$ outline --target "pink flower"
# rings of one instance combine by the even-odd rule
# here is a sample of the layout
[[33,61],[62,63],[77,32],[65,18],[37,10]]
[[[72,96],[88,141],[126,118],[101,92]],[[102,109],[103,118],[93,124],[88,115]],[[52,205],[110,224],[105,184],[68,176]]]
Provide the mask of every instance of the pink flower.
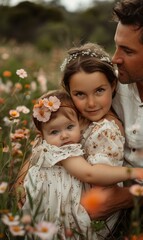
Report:
[[22,216],[24,217],[21,218],[21,222],[24,224],[30,224],[32,221],[32,219],[30,215],[26,214]]
[[33,115],[36,119],[37,118],[38,121],[46,122],[50,119],[51,113],[48,108],[42,107],[34,107],[33,110]]
[[2,182],[0,185],[0,193],[4,193],[6,191],[8,184],[7,182]]
[[22,129],[17,129],[16,128],[15,133],[11,133],[10,136],[12,140],[23,139],[28,139],[29,137],[30,130],[26,128]]
[[20,69],[16,71],[16,73],[20,78],[24,78],[23,79],[27,77],[27,73],[24,69]]
[[25,114],[27,114],[31,111],[25,106],[19,106],[15,109],[19,112],[21,112]]
[[10,226],[15,226],[19,224],[19,216],[17,215],[18,216],[14,216],[10,213],[6,214],[8,215],[3,215],[2,218],[2,222],[7,225]]
[[61,103],[59,99],[55,96],[50,96],[48,100],[47,98],[41,99],[39,100],[38,103],[35,104],[33,110],[33,116],[38,120],[43,122],[47,122],[50,119],[51,113],[57,111],[59,108]]
[[18,118],[20,115],[18,111],[13,109],[9,111],[10,116],[13,118]]
[[23,236],[25,234],[25,230],[24,230],[23,226],[22,226],[16,225],[18,226],[10,226],[9,229],[13,236]]
[[46,239],[51,240],[52,240],[54,235],[57,233],[58,229],[55,224],[54,224],[50,222],[43,221],[36,225],[36,229],[35,234],[41,238],[43,240],[48,240]]
[[44,106],[49,108],[51,112],[52,110],[53,112],[58,110],[60,106],[61,103],[59,99],[55,96],[50,96],[49,99],[44,98],[43,100]]
[[6,153],[7,152],[9,152],[9,146],[7,145],[5,146],[4,146],[2,151]]
[[132,185],[129,189],[130,193],[135,196],[143,196],[143,186],[142,186],[138,184],[134,184],[136,185]]

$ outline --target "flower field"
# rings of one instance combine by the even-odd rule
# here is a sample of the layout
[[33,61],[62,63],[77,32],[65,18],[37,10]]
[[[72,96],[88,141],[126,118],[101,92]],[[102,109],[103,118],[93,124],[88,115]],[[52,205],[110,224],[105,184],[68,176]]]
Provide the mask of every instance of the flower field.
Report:
[[[52,223],[45,221],[38,223],[29,215],[24,215],[18,206],[18,201],[22,194],[23,189],[20,186],[15,194],[14,185],[19,176],[19,173],[23,165],[30,157],[32,147],[36,133],[32,121],[32,110],[35,103],[36,99],[49,90],[55,89],[59,87],[60,77],[61,77],[60,66],[64,58],[64,51],[60,49],[55,49],[54,51],[47,53],[39,53],[33,46],[27,45],[19,46],[12,42],[8,46],[1,45],[0,50],[0,239],[6,240],[21,239],[27,240],[34,239],[32,240],[42,239],[48,240],[61,239],[57,234],[57,227]],[[140,210],[139,201],[143,194],[143,187],[137,185],[131,188],[131,192],[135,198],[135,207],[133,210],[130,229],[132,229],[131,235],[123,239],[130,240],[143,239],[143,236],[139,234],[142,232],[142,215],[140,219]],[[87,209],[89,207],[92,211],[92,204],[95,204],[96,199],[92,192],[84,198]],[[73,232],[69,229],[65,229],[68,240],[73,236]],[[96,221],[94,225],[96,230],[99,225]],[[100,207],[100,203],[98,203],[98,207]],[[76,239],[75,235],[72,239]],[[88,240],[82,237],[81,239]],[[32,208],[32,201],[31,203],[31,210]]]
[[57,49],[50,54],[40,53],[32,46],[26,45],[18,46],[11,42],[8,46],[1,46],[0,49],[0,107],[0,180],[0,239],[14,239],[18,236],[22,239],[37,239],[37,236],[41,236],[42,229],[52,229],[43,236],[42,234],[42,239],[50,239],[56,231],[56,227],[50,223],[45,222],[38,224],[35,227],[33,220],[30,216],[23,216],[21,211],[19,209],[17,203],[21,193],[20,187],[18,190],[18,195],[16,197],[13,185],[17,180],[19,172],[25,161],[29,159],[34,138],[36,134],[32,124],[32,109],[36,99],[49,90],[57,88],[60,75],[60,70],[59,66],[62,60],[62,51]]

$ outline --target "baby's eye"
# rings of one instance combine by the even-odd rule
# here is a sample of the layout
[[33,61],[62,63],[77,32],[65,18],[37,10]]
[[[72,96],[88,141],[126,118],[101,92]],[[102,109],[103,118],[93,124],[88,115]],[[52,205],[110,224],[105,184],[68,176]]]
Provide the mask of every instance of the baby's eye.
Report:
[[67,129],[70,130],[75,126],[73,124],[69,124],[71,125],[68,125]]
[[58,130],[54,130],[49,133],[52,135],[56,135],[60,132]]

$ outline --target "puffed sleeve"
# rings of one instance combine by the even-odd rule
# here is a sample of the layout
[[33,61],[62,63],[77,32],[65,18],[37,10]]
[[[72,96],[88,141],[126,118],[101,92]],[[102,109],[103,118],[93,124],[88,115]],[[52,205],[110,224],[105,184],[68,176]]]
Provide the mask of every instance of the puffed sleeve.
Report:
[[84,145],[85,155],[90,163],[93,164],[101,163],[115,166],[118,165],[122,165],[123,161],[124,151],[124,144],[125,140],[120,131],[118,127],[115,123],[114,121],[110,121],[106,120],[100,124],[94,123],[90,126],[90,133],[84,135]]
[[38,148],[34,150],[36,156],[36,151],[39,158],[39,159],[36,164],[36,165],[40,167],[38,168],[43,167],[51,167],[53,166],[62,160],[69,158],[67,157],[81,156],[85,153],[84,152],[82,149],[82,145],[80,144],[72,144],[66,145],[59,147],[53,145],[47,144],[48,143],[44,140],[42,144],[37,147]]

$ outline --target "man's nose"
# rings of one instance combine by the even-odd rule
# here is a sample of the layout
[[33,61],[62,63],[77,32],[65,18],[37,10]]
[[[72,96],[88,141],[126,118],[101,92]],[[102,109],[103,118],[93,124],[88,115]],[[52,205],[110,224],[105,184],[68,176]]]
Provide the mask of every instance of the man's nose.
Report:
[[113,56],[112,57],[112,63],[115,64],[121,64],[122,62],[123,61],[118,49],[115,50],[117,51],[115,51]]

